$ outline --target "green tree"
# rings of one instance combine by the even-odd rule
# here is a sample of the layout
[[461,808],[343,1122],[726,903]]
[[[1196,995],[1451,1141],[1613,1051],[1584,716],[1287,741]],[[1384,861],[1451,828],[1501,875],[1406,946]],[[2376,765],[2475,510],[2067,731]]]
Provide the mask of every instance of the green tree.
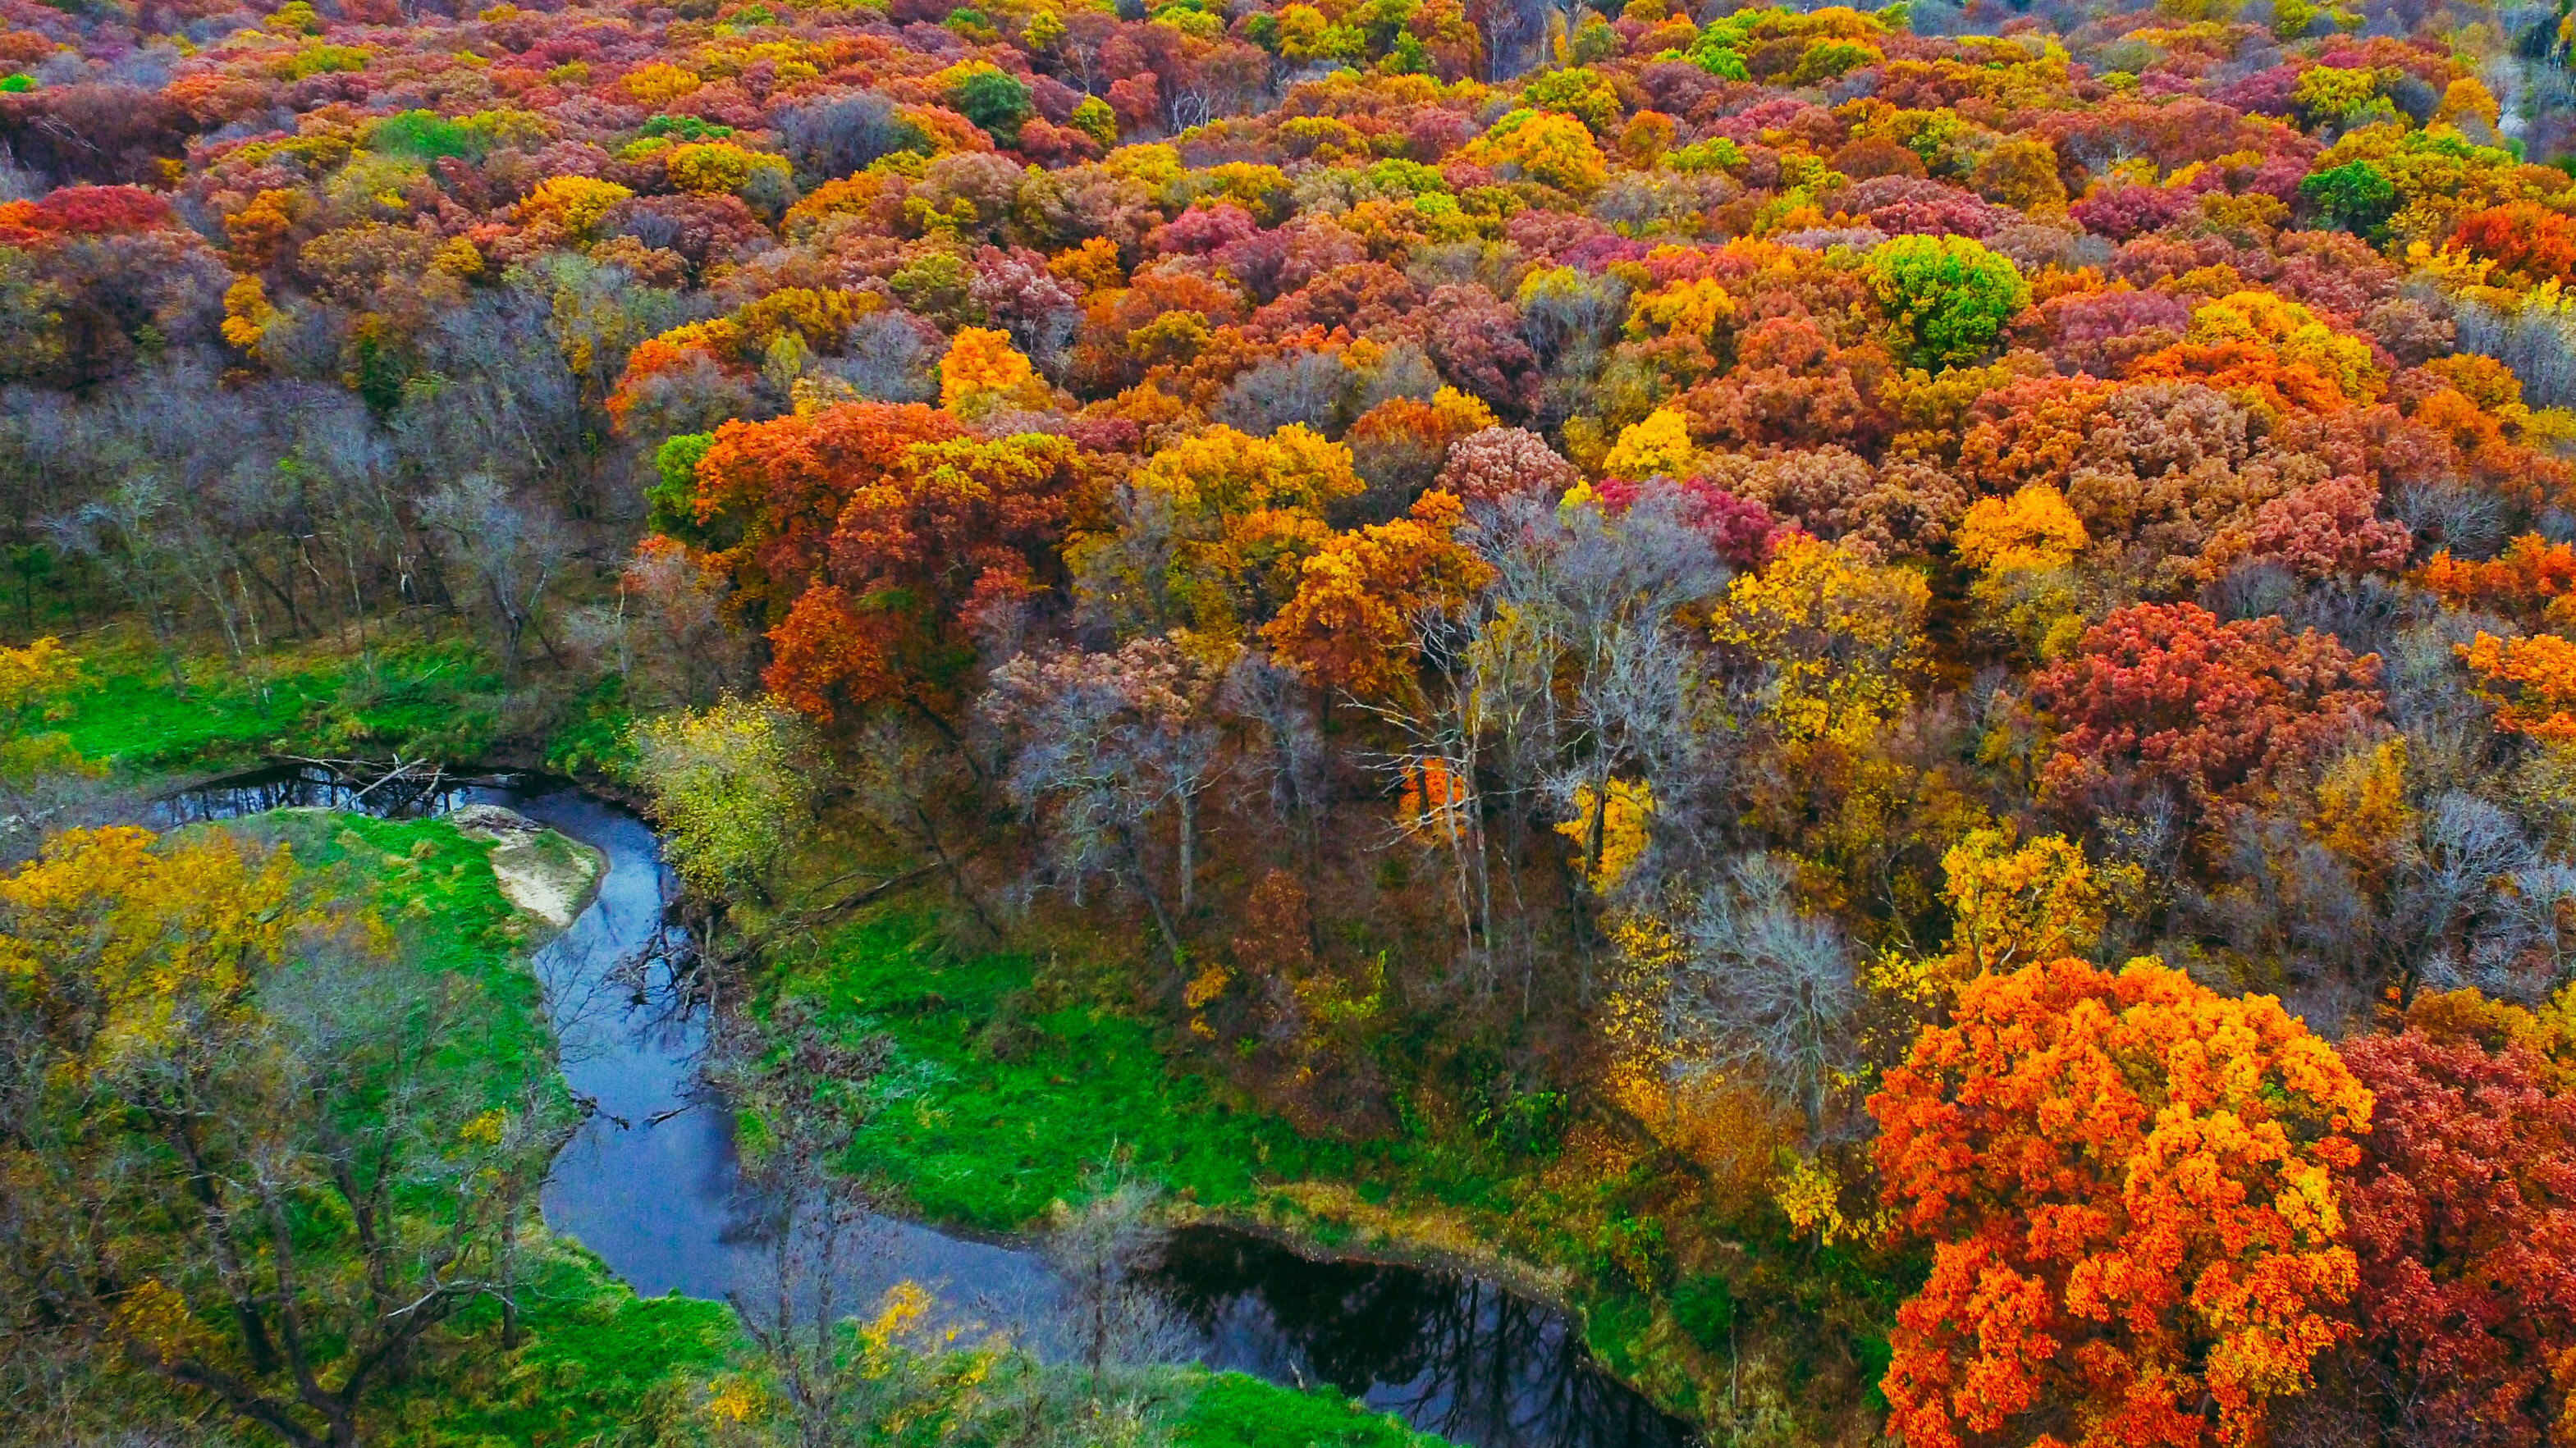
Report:
[[1014,77],[996,68],[986,67],[976,69],[956,82],[947,94],[956,110],[995,138],[1007,143],[1016,137],[1021,125],[1034,111],[1028,86]]
[[683,879],[701,890],[728,893],[761,890],[811,806],[810,762],[801,724],[792,713],[769,701],[726,699],[703,711],[684,711],[648,721],[634,731],[636,771],[665,830],[667,854]]
[[2380,226],[2397,208],[2396,187],[2380,169],[2369,161],[2357,160],[2306,177],[2299,183],[2300,194],[2329,226],[2366,234]]
[[1874,297],[1894,327],[1900,348],[1910,363],[1935,370],[1978,362],[1989,355],[2006,324],[2031,303],[2031,289],[2012,262],[1966,236],[1906,236],[1894,238],[1873,250],[1867,262],[1867,280]]
[[703,547],[712,546],[697,518],[695,500],[695,469],[715,442],[712,432],[672,435],[655,451],[657,481],[647,489],[648,527],[652,532]]

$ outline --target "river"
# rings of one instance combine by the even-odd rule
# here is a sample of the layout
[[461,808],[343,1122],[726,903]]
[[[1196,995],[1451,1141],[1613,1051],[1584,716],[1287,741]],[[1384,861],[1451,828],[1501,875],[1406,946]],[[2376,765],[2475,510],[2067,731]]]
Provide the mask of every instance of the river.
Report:
[[[372,812],[439,812],[472,802],[503,805],[600,851],[607,865],[591,903],[533,961],[554,1010],[566,1083],[595,1106],[553,1162],[542,1199],[548,1225],[590,1249],[638,1292],[724,1300],[770,1284],[774,1254],[740,1192],[730,1115],[700,1080],[705,1012],[675,1008],[666,963],[649,964],[640,991],[611,979],[658,941],[673,884],[651,828],[631,813],[576,788],[534,779],[448,782],[424,796],[359,798],[345,786],[299,771],[270,771],[203,786],[164,802],[171,822],[221,818],[281,807],[361,808]],[[1564,1315],[1472,1276],[1376,1263],[1308,1260],[1267,1239],[1225,1227],[1193,1226],[1176,1231],[1148,1285],[1166,1325],[1161,1356],[1298,1385],[1324,1383],[1469,1448],[1680,1448],[1689,1430],[1599,1369]],[[1058,1352],[1063,1285],[1043,1253],[1025,1244],[983,1241],[882,1215],[869,1219],[839,1285],[840,1301],[862,1304],[898,1281],[913,1280],[935,1293],[948,1320],[1000,1332],[1043,1356]]]

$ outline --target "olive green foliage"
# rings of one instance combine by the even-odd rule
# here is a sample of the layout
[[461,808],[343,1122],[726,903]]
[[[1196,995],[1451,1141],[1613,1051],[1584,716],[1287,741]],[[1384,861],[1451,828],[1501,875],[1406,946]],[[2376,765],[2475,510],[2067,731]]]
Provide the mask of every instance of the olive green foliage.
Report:
[[676,434],[658,447],[655,456],[657,481],[647,489],[648,525],[657,533],[702,545],[708,541],[695,513],[694,469],[713,445],[713,433]]
[[1865,266],[1874,299],[1890,321],[1901,351],[1910,364],[1933,370],[1974,363],[1989,355],[2007,323],[2031,303],[2031,288],[2011,261],[1968,237],[1908,235],[1891,239],[1872,251]]

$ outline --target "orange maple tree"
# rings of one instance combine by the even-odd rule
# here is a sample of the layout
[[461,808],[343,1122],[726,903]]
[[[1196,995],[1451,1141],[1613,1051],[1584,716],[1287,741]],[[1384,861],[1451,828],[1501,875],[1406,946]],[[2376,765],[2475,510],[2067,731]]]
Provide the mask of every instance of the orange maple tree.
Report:
[[2472,692],[2496,708],[2497,727],[2559,744],[2576,739],[2576,643],[2556,634],[2542,633],[2519,637],[2500,637],[2480,630],[2469,644],[2454,646],[2474,677]]
[[965,436],[950,418],[918,406],[852,404],[757,424],[727,423],[695,470],[694,506],[701,531],[732,541],[709,558],[731,574],[741,605],[767,612],[773,656],[763,682],[803,714],[828,723],[842,707],[898,700],[938,718],[948,711],[950,687],[973,660],[972,631],[978,622],[1060,576],[1059,553],[1077,470],[1075,448],[1062,438],[1032,433],[986,441]]
[[1295,598],[1261,632],[1280,654],[1320,681],[1366,698],[1385,698],[1405,686],[1419,657],[1414,621],[1421,614],[1456,610],[1492,577],[1492,567],[1454,536],[1464,514],[1457,496],[1434,490],[1423,495],[1405,517],[1335,536],[1305,562]]
[[827,541],[847,501],[861,486],[885,476],[915,443],[961,437],[964,430],[955,420],[923,405],[856,404],[756,423],[728,422],[717,430],[710,448],[695,466],[693,507],[700,531],[726,541],[711,560],[732,576],[739,602],[766,612],[769,623],[781,620],[824,560]]
[[2535,533],[2516,537],[2498,557],[2483,561],[2455,559],[2447,548],[2436,553],[2415,573],[2413,581],[2457,605],[2470,605],[2518,614],[2552,611],[2558,600],[2576,592],[2576,549],[2564,543],[2552,543]]
[[2372,1100],[2329,1047],[2269,997],[2226,998],[2149,959],[2114,973],[2064,958],[1966,982],[1949,1023],[1927,1026],[1869,1104],[1883,1131],[1874,1148],[1885,1199],[1904,1229],[1935,1244],[1930,1280],[1900,1311],[1885,1381],[1892,1433],[1914,1448],[1994,1444],[2134,1448],[2261,1444],[2269,1399],[2305,1388],[2312,1358],[2350,1333],[2336,1312],[2358,1280],[2331,1180],[2357,1158],[2351,1135],[2367,1128]]

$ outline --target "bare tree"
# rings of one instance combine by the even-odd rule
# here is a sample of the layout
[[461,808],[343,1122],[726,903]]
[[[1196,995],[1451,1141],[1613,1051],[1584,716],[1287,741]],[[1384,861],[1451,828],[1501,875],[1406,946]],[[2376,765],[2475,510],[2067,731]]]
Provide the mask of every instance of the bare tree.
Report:
[[[1062,653],[1021,657],[997,670],[980,714],[1000,737],[1007,760],[1004,787],[1038,827],[1055,876],[1078,895],[1086,879],[1106,874],[1146,905],[1178,968],[1184,961],[1179,919],[1195,906],[1198,797],[1213,783],[1219,732],[1202,718],[1206,683],[1178,648],[1166,640],[1137,640],[1113,654]],[[1157,841],[1158,822],[1169,816],[1173,846],[1167,856]]]
[[1045,1250],[1067,1288],[1063,1317],[1077,1356],[1087,1371],[1093,1403],[1102,1401],[1113,1368],[1161,1360],[1171,1351],[1182,1328],[1152,1280],[1168,1244],[1168,1232],[1157,1216],[1161,1189],[1112,1166],[1094,1174],[1079,1205],[1057,1204]]
[[543,626],[542,611],[554,577],[563,560],[566,543],[552,516],[535,503],[513,499],[491,474],[473,472],[433,492],[421,505],[422,521],[437,533],[456,571],[473,580],[497,635],[507,680],[515,683],[525,635],[533,631],[550,656],[560,659]]
[[1791,895],[1793,876],[1788,864],[1757,853],[1737,860],[1725,879],[1705,894],[1687,924],[1688,955],[1671,982],[1666,1007],[1671,1030],[1686,1043],[1685,1070],[1752,1074],[1801,1108],[1812,1131],[1821,1127],[1833,1074],[1844,1061],[1849,1024],[1857,1003],[1850,948],[1833,920],[1799,912]]
[[184,695],[187,687],[180,665],[180,636],[185,623],[182,586],[167,546],[165,520],[173,503],[165,480],[151,472],[138,472],[72,514],[48,522],[47,530],[62,550],[91,559],[113,580],[142,619],[154,640],[175,691]]
[[758,1063],[747,1056],[761,1044],[748,1033],[726,1043],[728,1088],[738,1103],[773,1125],[770,1143],[737,1198],[751,1235],[766,1247],[765,1281],[729,1297],[788,1407],[786,1427],[798,1448],[830,1448],[876,1416],[905,1385],[862,1351],[846,1319],[865,1304],[850,1299],[850,1286],[869,1257],[884,1250],[867,1184],[835,1169],[860,1119],[859,1094],[885,1061],[884,1043],[874,1038],[849,1048],[834,1043],[799,1020],[778,1023],[795,1048],[785,1059]]
[[1257,726],[1270,748],[1257,770],[1268,777],[1271,803],[1275,816],[1292,830],[1301,854],[1311,862],[1318,847],[1318,828],[1326,803],[1326,748],[1315,718],[1316,694],[1300,673],[1258,654],[1245,652],[1229,667],[1216,701],[1223,711]]

